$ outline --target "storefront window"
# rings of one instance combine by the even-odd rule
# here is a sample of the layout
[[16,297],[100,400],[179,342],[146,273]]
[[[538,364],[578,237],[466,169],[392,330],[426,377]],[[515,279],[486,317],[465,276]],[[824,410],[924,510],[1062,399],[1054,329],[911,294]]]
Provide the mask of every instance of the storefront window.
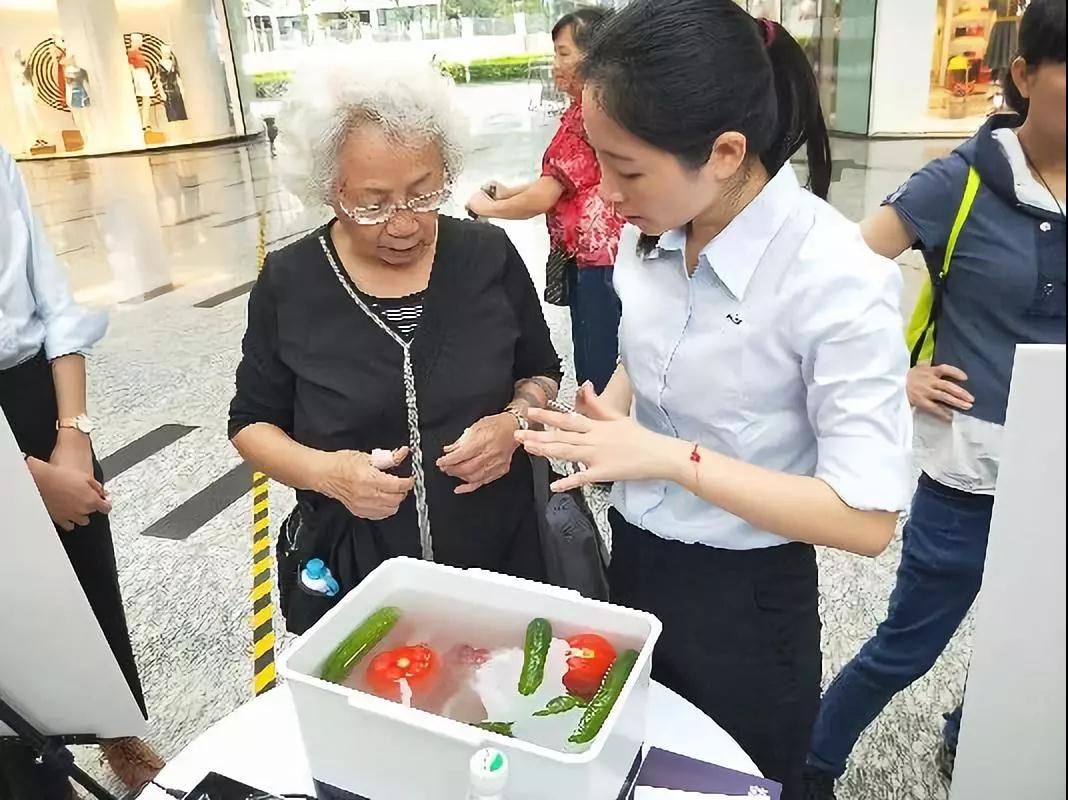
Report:
[[[1022,0],[898,0],[894,3],[878,3],[870,134],[968,136],[978,129],[989,114],[1001,108],[1000,82],[1004,77],[1016,52],[1019,21],[1026,5]],[[901,46],[904,41],[915,46]]]
[[943,127],[969,131],[977,127],[1000,102],[1000,82],[1007,72],[1016,51],[1019,21],[1026,3],[1014,0],[938,0],[930,77],[929,113],[936,119],[949,121]]
[[253,87],[252,114],[262,118],[276,114],[292,73],[299,67],[305,50],[329,44],[349,44],[368,41],[387,46],[411,58],[434,62],[461,84],[512,83],[517,93],[537,95],[541,100],[531,101],[531,109],[547,107],[546,96],[562,108],[566,99],[555,96],[549,68],[552,51],[551,28],[560,17],[586,5],[621,8],[627,0],[423,0],[224,0],[229,10],[232,4],[240,7],[244,44],[234,46],[241,78]]
[[230,46],[229,28],[219,0],[0,0],[0,107],[14,107],[15,115],[0,115],[0,142],[19,157],[48,157],[120,152],[170,145],[209,141],[247,133]]

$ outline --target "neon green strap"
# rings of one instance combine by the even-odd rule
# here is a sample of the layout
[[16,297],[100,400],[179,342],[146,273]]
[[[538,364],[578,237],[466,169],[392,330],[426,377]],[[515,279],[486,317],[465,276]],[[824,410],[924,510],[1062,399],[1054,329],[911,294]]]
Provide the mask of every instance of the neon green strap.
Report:
[[970,214],[981,183],[979,172],[970,166],[963,194],[947,243],[941,268],[938,275],[937,286],[933,283],[929,273],[922,286],[906,330],[906,340],[911,352],[911,364],[930,362],[934,354],[934,329],[941,306],[941,298],[960,234]]
[[940,276],[943,282],[949,272],[952,259],[960,233],[972,209],[980,184],[980,175],[973,165],[969,170],[963,196],[948,240]]

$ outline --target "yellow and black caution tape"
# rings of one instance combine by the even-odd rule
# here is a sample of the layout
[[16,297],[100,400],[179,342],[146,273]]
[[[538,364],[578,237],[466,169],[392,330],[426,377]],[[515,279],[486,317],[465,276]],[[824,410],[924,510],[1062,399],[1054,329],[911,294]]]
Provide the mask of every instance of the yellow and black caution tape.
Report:
[[[256,471],[253,475],[252,496],[252,589],[251,593],[252,609],[253,681],[254,694],[258,695],[274,687],[277,681],[275,661],[275,642],[271,543],[269,517],[269,478],[265,475]],[[266,256],[266,226],[265,213],[261,210],[259,216],[259,230],[257,250],[257,268],[262,269]]]
[[252,627],[253,631],[254,691],[256,696],[274,687],[276,683],[275,650],[275,636],[273,624],[274,610],[272,592],[272,563],[269,513],[268,476],[256,472],[253,479],[252,589],[251,596],[253,607]]
[[257,253],[257,267],[258,271],[262,269],[266,259],[267,251],[267,244],[266,237],[267,233],[266,218],[266,211],[263,207],[258,210],[258,230]]

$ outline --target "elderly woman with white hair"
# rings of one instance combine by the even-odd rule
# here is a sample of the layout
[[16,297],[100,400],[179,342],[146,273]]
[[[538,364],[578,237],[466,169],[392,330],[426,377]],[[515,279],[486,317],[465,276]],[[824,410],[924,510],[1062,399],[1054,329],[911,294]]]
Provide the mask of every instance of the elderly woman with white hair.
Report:
[[429,65],[387,64],[349,49],[329,54],[329,69],[309,68],[296,77],[279,117],[280,150],[289,188],[309,203],[328,206],[335,216],[326,225],[268,257],[250,297],[247,326],[230,414],[229,435],[242,456],[264,474],[297,489],[298,507],[283,525],[278,548],[282,608],[290,631],[304,632],[385,558],[406,555],[537,579],[544,577],[530,462],[514,441],[515,430],[526,427],[526,411],[555,398],[561,373],[537,295],[523,260],[500,228],[439,214],[462,164],[461,123],[453,109],[451,84]]

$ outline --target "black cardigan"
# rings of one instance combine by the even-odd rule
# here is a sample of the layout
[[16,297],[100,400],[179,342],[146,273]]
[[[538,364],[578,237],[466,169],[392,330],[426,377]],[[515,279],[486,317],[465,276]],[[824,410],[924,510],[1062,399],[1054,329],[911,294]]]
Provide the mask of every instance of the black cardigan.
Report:
[[[516,380],[539,375],[560,379],[560,365],[527,268],[505,233],[492,225],[440,217],[436,254],[421,319],[411,346],[419,408],[429,510],[436,559],[448,564],[536,574],[539,570],[515,563],[515,548],[529,549],[515,538],[532,534],[533,510],[529,459],[518,449],[509,475],[467,496],[453,494],[458,482],[435,467],[444,446],[456,440],[466,427],[485,416],[500,413],[512,399]],[[408,444],[400,346],[367,318],[340,284],[322,252],[320,236],[330,243],[328,225],[270,255],[249,299],[248,322],[229,420],[229,436],[256,422],[272,423],[306,446],[325,451],[391,449]],[[354,519],[338,502],[304,490],[297,495],[317,532],[313,556],[325,558],[346,591],[382,560],[395,555],[420,555],[414,500],[408,497],[395,517],[377,523]]]

